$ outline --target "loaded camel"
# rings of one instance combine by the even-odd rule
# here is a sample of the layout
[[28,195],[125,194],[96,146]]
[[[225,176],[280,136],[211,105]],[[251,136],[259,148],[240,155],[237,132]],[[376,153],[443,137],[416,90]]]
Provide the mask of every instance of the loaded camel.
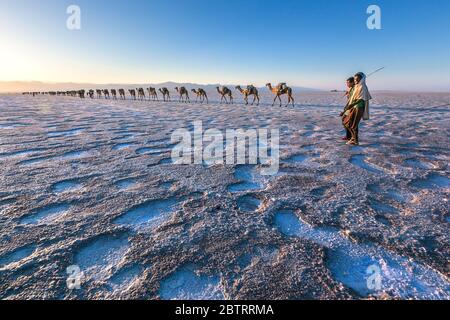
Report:
[[230,101],[233,105],[233,99],[231,90],[224,86],[222,87],[216,87],[216,88],[218,92],[221,96],[221,102],[220,100],[221,104],[224,99],[227,104],[228,102],[226,96],[228,96],[230,100]]
[[197,89],[193,89],[191,90],[195,95],[196,93],[196,103],[200,97],[200,101],[202,104],[205,100],[206,98],[206,103],[210,103],[209,102],[206,92],[202,89],[201,88]]
[[111,95],[114,100],[117,100],[117,93],[116,89],[111,89]]
[[108,89],[104,89],[103,92],[105,99],[110,99],[110,95]]
[[85,98],[85,90],[79,90],[78,93],[79,97],[83,99]]
[[248,97],[252,95],[254,96],[253,101],[251,105],[254,105],[256,99],[257,101],[257,106],[259,106],[260,100],[259,93],[257,89],[257,88],[252,85],[248,85],[246,89],[242,89],[241,86],[236,86],[236,89],[244,95],[244,100],[246,103],[247,106],[248,104]]
[[138,99],[142,100],[141,101],[145,100],[145,93],[143,88],[139,88],[137,89],[136,90],[137,94],[138,92]]
[[126,99],[125,96],[125,91],[124,89],[120,89],[118,90],[120,97],[120,99],[124,100]]
[[170,94],[169,90],[165,87],[161,88],[159,90],[163,96],[164,103],[165,101],[166,103],[166,98],[167,96],[167,101],[171,102],[170,101]]
[[130,90],[129,91],[130,95],[132,99],[136,100],[136,90],[132,89]]
[[287,107],[291,101],[293,106],[295,106],[294,101],[294,99],[292,95],[292,90],[291,88],[286,86],[286,83],[281,83],[275,88],[272,87],[271,83],[266,84],[266,85],[269,89],[275,96],[272,107],[273,106],[274,106],[276,100],[279,99],[281,108],[282,104],[281,96],[287,94],[288,96],[288,102],[286,106]]
[[180,100],[178,101],[183,102],[190,103],[190,100],[188,92],[186,88],[184,87],[179,87],[181,88],[175,87],[175,89],[180,95]]
[[149,99],[153,99],[154,102],[155,100],[159,101],[156,89],[152,87],[148,87],[150,88],[147,88],[147,90],[149,94]]
[[102,95],[102,90],[98,89],[96,90],[97,96],[97,98],[100,99]]

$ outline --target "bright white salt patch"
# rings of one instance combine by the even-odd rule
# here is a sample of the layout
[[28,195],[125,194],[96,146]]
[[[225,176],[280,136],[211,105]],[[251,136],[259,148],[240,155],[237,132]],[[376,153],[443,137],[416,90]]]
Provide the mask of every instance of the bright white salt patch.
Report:
[[350,162],[350,163],[368,171],[372,173],[379,174],[380,174],[383,172],[370,165],[365,161],[365,156],[363,155],[355,155],[351,157]]
[[239,267],[242,269],[244,269],[246,268],[252,263],[253,257],[252,255],[248,253],[244,253],[237,259]]
[[61,137],[68,137],[77,135],[81,134],[84,130],[85,129],[78,128],[77,129],[73,129],[61,131],[53,131],[48,133],[48,136],[52,138]]
[[245,166],[240,166],[236,167],[234,175],[236,180],[241,180],[242,182],[228,186],[228,191],[233,192],[238,192],[250,190],[259,190],[262,186],[260,182],[255,180],[256,178],[253,166],[243,165]]
[[427,189],[444,188],[449,188],[450,186],[450,179],[444,176],[440,175],[436,173],[433,173],[424,179],[418,179],[412,182],[412,186],[422,189]]
[[400,202],[404,202],[406,201],[405,196],[404,196],[397,191],[395,190],[388,190],[387,193],[387,197],[396,201]]
[[162,223],[167,219],[169,214],[175,211],[176,206],[178,206],[183,200],[171,197],[172,198],[155,200],[149,201],[135,207],[125,213],[116,219],[115,218],[115,223],[132,227],[134,229],[139,229],[145,227],[152,227],[158,224]]
[[[396,297],[404,299],[450,299],[450,283],[440,274],[429,267],[423,266],[376,246],[369,244],[357,244],[342,235],[336,228],[314,228],[304,223],[291,211],[280,211],[275,216],[274,222],[281,232],[288,236],[304,238],[321,245],[328,249],[327,262],[329,269],[334,277],[348,287],[354,290],[364,297],[371,295],[376,295],[382,292],[386,292]],[[374,291],[368,288],[368,270],[369,266],[377,266],[381,271],[382,286],[381,291]]]
[[0,129],[8,129],[8,130],[17,128],[26,126],[25,124],[13,123],[9,124],[0,124]]
[[224,295],[221,288],[220,279],[218,276],[200,276],[195,273],[195,268],[191,266],[185,266],[161,282],[160,295],[163,300],[224,300]]
[[168,164],[172,164],[172,159],[170,158],[166,158],[161,160],[158,162],[158,165]]
[[25,157],[33,154],[41,150],[37,149],[30,149],[28,150],[24,150],[15,152],[5,153],[0,154],[0,159],[5,158],[16,158]]
[[397,209],[387,204],[382,203],[376,200],[371,200],[371,207],[376,211],[382,213],[395,214],[399,211]]
[[142,154],[160,155],[170,151],[170,149],[153,148],[149,147],[143,147],[145,148],[140,148],[136,150],[136,153],[141,155]]
[[175,182],[171,181],[166,181],[168,182],[164,182],[159,185],[160,188],[167,190],[171,189]]
[[406,165],[409,167],[417,169],[430,169],[431,167],[430,165],[421,161],[417,159],[408,159],[404,161],[405,165]]
[[36,245],[30,245],[32,246],[28,246],[21,248],[20,248],[10,253],[7,253],[1,256],[0,257],[0,271],[3,270],[7,269],[10,265],[18,262],[28,257],[33,254],[33,253],[36,249]]
[[257,198],[253,196],[249,195],[246,195],[239,198],[238,197],[237,203],[240,210],[246,213],[251,213],[257,211],[261,204],[261,201]]
[[54,204],[41,208],[22,218],[20,221],[21,224],[29,224],[33,225],[37,224],[50,223],[56,219],[60,216],[65,214],[69,212],[71,207],[68,203],[62,203],[60,204]]
[[127,235],[122,235],[118,237],[108,236],[99,237],[80,249],[75,255],[74,260],[74,264],[79,266],[82,272],[86,275],[91,278],[103,279],[105,276],[107,271],[118,264],[124,257],[129,248],[129,243]]
[[117,181],[115,184],[119,189],[120,190],[126,190],[131,188],[135,186],[137,183],[136,179],[132,178],[128,178],[130,179],[125,179]]
[[123,290],[131,286],[142,274],[143,268],[139,266],[135,265],[134,266],[128,267],[124,269],[120,270],[113,275],[109,280],[110,285],[115,289],[119,289]]
[[302,132],[301,136],[306,137],[310,137],[314,135],[315,133],[316,132],[308,131],[303,133]]
[[311,151],[316,149],[316,146],[312,145],[308,145],[304,146],[301,148],[307,151]]
[[295,155],[290,157],[283,161],[283,162],[290,163],[301,163],[307,160],[308,158],[308,156],[300,154],[299,155]]
[[117,137],[112,138],[111,140],[115,141],[117,140],[121,140],[125,139],[134,138],[134,135],[132,134],[123,134],[125,135],[121,135]]
[[316,198],[323,198],[323,197],[326,193],[328,189],[329,188],[324,187],[321,187],[314,189],[311,191],[311,195],[312,195]]
[[81,185],[77,180],[66,180],[54,184],[52,187],[52,191],[56,193],[61,193],[73,191],[78,189],[82,186]]
[[112,150],[122,150],[130,148],[134,146],[134,143],[120,143],[122,144],[117,144],[112,147]]
[[15,198],[12,198],[8,199],[0,200],[0,213],[2,213],[4,209],[8,207],[12,204],[15,203],[16,199]]
[[89,152],[87,151],[70,151],[72,152],[68,152],[64,154],[63,154],[61,158],[64,159],[68,160],[77,159],[83,158],[88,156],[89,154]]
[[18,164],[27,165],[31,165],[43,163],[49,160],[74,160],[81,159],[87,157],[90,153],[87,151],[71,151],[59,156],[46,156],[44,157],[34,158],[22,161]]

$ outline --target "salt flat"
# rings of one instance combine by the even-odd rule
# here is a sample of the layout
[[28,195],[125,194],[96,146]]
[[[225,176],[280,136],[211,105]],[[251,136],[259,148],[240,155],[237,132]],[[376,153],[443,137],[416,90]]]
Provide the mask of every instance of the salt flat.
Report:
[[[94,100],[63,97],[0,96],[0,299],[185,299],[335,299],[388,298],[450,299],[449,264],[449,210],[450,176],[449,163],[450,107],[438,107],[450,102],[450,94],[374,92],[371,121],[365,122],[361,129],[361,147],[348,147],[339,140],[342,135],[339,114],[344,103],[341,93],[306,93],[296,96],[296,108],[272,107],[269,103],[258,106],[208,104]],[[270,128],[280,129],[281,165],[277,176],[260,176],[258,166],[236,166],[174,165],[170,163],[171,135],[178,128],[192,128],[192,122],[201,120],[205,129]],[[83,273],[81,289],[67,289],[67,266],[78,265]],[[381,271],[381,288],[377,290],[367,287],[371,266]],[[263,96],[265,102],[271,101],[270,96]]]

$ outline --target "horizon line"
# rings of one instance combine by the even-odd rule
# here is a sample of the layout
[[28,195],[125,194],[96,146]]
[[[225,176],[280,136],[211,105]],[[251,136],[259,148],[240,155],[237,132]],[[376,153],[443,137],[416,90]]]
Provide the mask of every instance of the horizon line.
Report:
[[[33,83],[51,86],[63,85],[90,86],[134,86],[139,85],[143,86],[148,85],[154,85],[156,86],[168,83],[177,84],[186,84],[202,86],[229,86],[244,85],[237,83],[208,83],[186,82],[179,82],[170,80],[159,82],[155,82],[113,83],[78,82],[68,81],[55,82],[53,81],[30,80],[0,80],[0,83],[6,84],[9,83],[23,83],[24,85]],[[372,92],[393,92],[416,93],[450,93],[450,88],[448,89],[419,89],[415,90],[409,89],[371,89]],[[335,87],[333,88],[318,88],[302,85],[293,84],[289,86],[303,89],[305,91],[329,92],[337,90],[339,92],[344,90]],[[58,90],[54,89],[48,90],[26,90],[18,88],[12,91],[10,90],[5,91],[0,89],[0,93],[4,94],[7,93],[14,93],[32,91],[48,92],[49,91],[66,91],[68,90]],[[267,87],[264,85],[255,85],[256,87],[261,88]]]

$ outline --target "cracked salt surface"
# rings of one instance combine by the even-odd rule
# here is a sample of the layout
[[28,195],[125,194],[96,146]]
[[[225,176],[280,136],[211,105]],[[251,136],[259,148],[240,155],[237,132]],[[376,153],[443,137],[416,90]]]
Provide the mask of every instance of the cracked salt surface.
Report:
[[101,236],[84,245],[76,252],[75,252],[73,264],[79,266],[84,275],[91,279],[100,280],[108,276],[112,269],[116,267],[125,256],[126,253],[129,249],[129,241],[127,235],[123,234],[124,235],[112,236]]
[[117,144],[112,147],[112,150],[122,150],[134,147],[135,145],[135,143],[119,143],[121,144]]
[[20,261],[32,255],[34,251],[38,248],[34,245],[30,245],[32,246],[28,246],[21,248],[20,248],[10,253],[6,253],[0,256],[0,271],[7,269],[11,265]]
[[80,189],[82,185],[77,179],[72,179],[74,180],[67,180],[59,182],[56,183],[52,185],[52,191],[56,193],[61,193],[74,191]]
[[21,224],[27,224],[31,225],[51,223],[58,218],[63,215],[69,212],[71,208],[71,205],[66,203],[62,203],[58,204],[52,204],[36,210],[29,214],[23,217],[20,221]]
[[139,154],[146,154],[155,155],[159,155],[170,152],[172,150],[168,149],[162,149],[147,147],[143,147],[145,148],[140,148],[136,150],[136,153]]
[[305,161],[309,158],[307,155],[298,154],[290,157],[285,160],[284,161],[284,162],[289,163],[301,163]]
[[115,182],[115,184],[119,190],[125,190],[130,189],[137,185],[137,179],[133,178],[126,178],[128,179],[123,179]]
[[48,160],[54,160],[58,161],[67,160],[75,160],[85,158],[89,156],[91,154],[87,151],[71,151],[58,156],[47,156],[35,158],[30,159],[22,161],[18,164],[23,165],[33,165],[40,164],[48,162]]
[[262,184],[261,181],[257,181],[257,174],[255,171],[257,166],[244,165],[236,166],[234,176],[236,180],[240,180],[241,182],[227,186],[228,191],[232,192],[236,192],[252,190],[258,190],[262,188]]
[[66,130],[60,131],[53,131],[48,133],[48,136],[52,138],[63,137],[68,137],[78,135],[84,131],[85,130],[81,128],[77,128],[75,129]]
[[167,300],[224,300],[225,298],[221,288],[219,276],[215,275],[209,276],[196,274],[195,266],[187,265],[189,266],[184,266],[167,278],[162,281],[161,288],[159,293],[162,299]]
[[[423,266],[371,244],[358,244],[343,236],[339,230],[331,228],[314,228],[304,223],[292,211],[282,211],[275,214],[274,223],[284,235],[307,239],[322,245],[328,249],[328,265],[332,274],[346,286],[351,288],[364,297],[371,295],[379,296],[383,292],[387,292],[391,295],[403,299],[450,299],[450,284],[444,276],[427,267]],[[367,283],[368,275],[368,268],[373,265],[381,269],[382,288],[379,292],[369,289]]]
[[351,157],[350,161],[352,164],[368,171],[375,174],[382,174],[382,171],[367,163],[365,159],[366,159],[366,156],[364,155],[355,155]]
[[432,167],[432,165],[428,164],[416,159],[406,159],[404,163],[408,166],[412,168],[421,169],[431,169]]
[[7,158],[15,158],[26,157],[34,154],[38,152],[44,150],[42,149],[27,149],[29,150],[25,150],[7,153],[0,153],[0,159]]
[[[344,102],[340,94],[322,93],[303,93],[296,98],[301,105],[280,110],[264,104],[255,109],[238,103],[232,106],[213,103],[206,105],[124,101],[119,102],[61,97],[35,97],[0,95],[0,268],[4,268],[0,289],[0,299],[57,299],[64,298],[177,299],[188,297],[239,299],[357,299],[369,296],[385,298],[408,297],[446,299],[450,293],[447,280],[450,242],[448,201],[450,173],[448,169],[450,154],[447,147],[450,109],[434,109],[426,106],[443,104],[450,99],[449,94],[427,94],[419,99],[412,94],[377,93],[372,107],[372,120],[363,124],[360,147],[348,147],[340,139],[342,126],[338,115]],[[192,122],[202,120],[205,128],[215,128],[223,132],[231,128],[280,128],[280,173],[273,176],[260,176],[261,165],[235,166],[171,165],[171,133],[180,128],[192,128]],[[69,293],[63,281],[47,281],[67,276],[66,267],[79,262],[86,277],[80,291]],[[367,290],[367,265],[373,262],[380,266],[383,276],[383,294]],[[281,208],[293,208],[298,216],[277,216],[278,229],[273,225],[274,213]]]
[[134,265],[133,266],[129,266],[119,271],[112,276],[108,281],[113,290],[123,291],[133,285],[134,282],[138,281],[143,272],[144,268],[140,266]]
[[113,221],[116,223],[122,225],[128,226],[136,230],[143,228],[156,226],[156,225],[160,224],[168,218],[169,214],[173,212],[176,206],[179,206],[183,200],[172,197],[167,199],[161,200],[152,200],[139,205],[126,212]]
[[238,206],[241,211],[247,213],[252,213],[258,210],[258,209],[261,205],[261,200],[251,195],[246,195],[239,198],[238,197],[237,204]]
[[446,177],[436,173],[432,173],[424,179],[417,179],[412,182],[411,185],[417,188],[423,189],[444,188],[449,188],[450,186],[450,179]]

